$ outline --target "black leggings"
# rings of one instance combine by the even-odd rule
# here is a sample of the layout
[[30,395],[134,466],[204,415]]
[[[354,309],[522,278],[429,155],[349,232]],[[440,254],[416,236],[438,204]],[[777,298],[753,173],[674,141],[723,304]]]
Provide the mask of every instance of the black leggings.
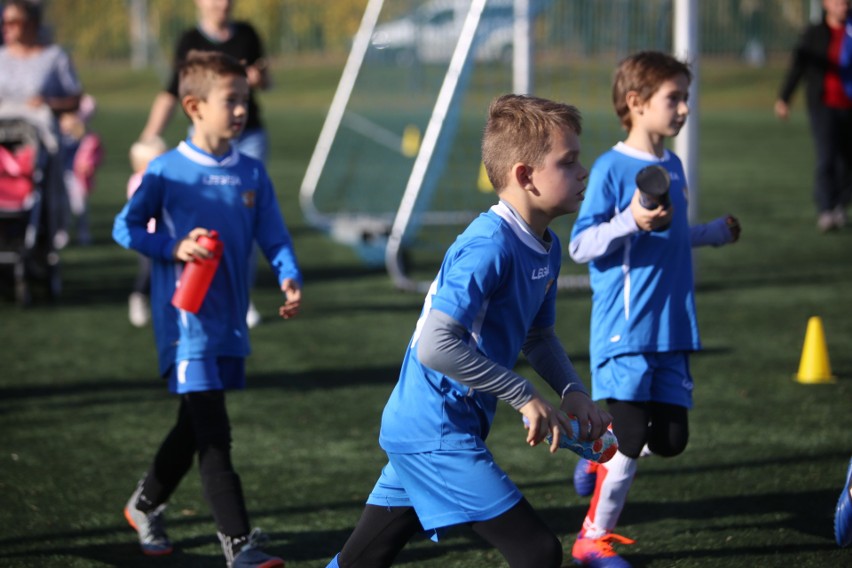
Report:
[[223,391],[209,391],[181,395],[177,421],[162,443],[155,456],[154,461],[144,481],[142,494],[154,507],[167,501],[191,467],[194,456],[198,454],[199,467],[205,498],[213,513],[219,532],[234,537],[248,535],[250,528],[239,477],[233,467],[231,459],[231,430]]
[[[522,499],[516,506],[494,519],[469,524],[473,530],[501,552],[511,568],[558,568],[562,562],[562,549],[560,541],[544,523],[526,500]],[[412,507],[384,507],[367,505],[358,523],[338,556],[338,563],[341,568],[382,568],[391,566],[397,555],[414,535],[424,530]]]
[[646,442],[653,453],[665,457],[673,457],[683,452],[688,442],[688,409],[681,406],[655,402],[636,402],[607,399],[608,409],[613,417],[613,430],[619,442],[619,451],[630,458],[638,458]]

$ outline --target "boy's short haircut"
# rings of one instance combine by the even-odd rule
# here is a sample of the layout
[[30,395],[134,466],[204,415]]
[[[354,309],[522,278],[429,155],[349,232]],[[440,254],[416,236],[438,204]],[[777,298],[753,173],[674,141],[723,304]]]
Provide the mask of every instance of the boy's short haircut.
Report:
[[246,77],[245,66],[232,56],[219,52],[212,51],[190,50],[179,66],[179,81],[178,96],[181,101],[187,96],[192,96],[202,99],[206,98],[217,77],[238,76]]
[[513,165],[520,162],[534,167],[540,166],[551,147],[553,133],[567,128],[579,135],[582,129],[582,120],[580,112],[575,106],[532,96],[509,94],[497,98],[491,103],[482,141],[482,157],[486,172],[491,183],[498,193],[508,185],[508,176]]
[[687,64],[666,53],[655,51],[642,51],[627,57],[617,67],[614,78],[612,92],[613,105],[624,129],[628,131],[633,127],[626,99],[628,93],[632,91],[636,92],[643,103],[648,101],[659,88],[662,83],[679,75],[684,75],[690,83],[693,76]]

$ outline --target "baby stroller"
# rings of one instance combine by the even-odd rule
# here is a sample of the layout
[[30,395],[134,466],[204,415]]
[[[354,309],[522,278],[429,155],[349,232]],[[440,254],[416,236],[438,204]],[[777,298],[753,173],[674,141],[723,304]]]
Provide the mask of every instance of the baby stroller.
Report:
[[54,244],[61,204],[59,200],[62,191],[58,140],[53,117],[48,109],[32,109],[18,105],[2,104],[0,108],[0,268],[4,278],[13,282],[15,301],[22,305],[28,305],[32,298],[32,284],[37,281],[45,285],[48,298],[55,299],[61,288],[59,273],[59,256]]

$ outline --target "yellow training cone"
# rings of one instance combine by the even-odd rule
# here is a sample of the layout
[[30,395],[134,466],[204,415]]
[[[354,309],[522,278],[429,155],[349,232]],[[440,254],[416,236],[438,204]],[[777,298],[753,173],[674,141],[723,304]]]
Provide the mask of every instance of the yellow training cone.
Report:
[[485,168],[484,163],[481,163],[477,183],[477,187],[480,192],[485,193],[489,193],[494,191],[494,188],[489,179]]
[[799,383],[809,384],[830,383],[834,382],[830,366],[829,359],[822,322],[819,317],[809,317],[799,369],[796,379]]
[[401,149],[402,154],[407,157],[412,157],[416,156],[420,148],[421,138],[420,131],[416,125],[411,124],[405,127],[402,138]]

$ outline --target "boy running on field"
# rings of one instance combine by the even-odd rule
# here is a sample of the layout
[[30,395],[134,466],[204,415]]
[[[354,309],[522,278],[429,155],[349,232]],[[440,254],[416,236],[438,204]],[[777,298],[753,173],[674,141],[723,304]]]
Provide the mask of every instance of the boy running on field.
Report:
[[[561,544],[494,459],[485,442],[499,401],[503,399],[530,421],[526,441],[533,447],[552,434],[551,451],[555,453],[561,431],[571,432],[567,413],[577,415],[584,439],[600,438],[611,418],[592,402],[554,332],[556,291],[562,248],[548,225],[557,217],[574,212],[582,199],[587,171],[579,161],[581,121],[576,107],[532,97],[506,95],[492,102],[482,144],[484,165],[501,201],[474,220],[449,249],[429,292],[402,364],[399,380],[384,410],[379,443],[389,458],[355,529],[329,567],[372,568],[388,567],[413,535],[426,530],[436,541],[441,529],[464,523],[500,551],[512,568],[548,568],[562,565]],[[520,351],[562,399],[556,408],[537,392],[530,382],[512,371]]]

